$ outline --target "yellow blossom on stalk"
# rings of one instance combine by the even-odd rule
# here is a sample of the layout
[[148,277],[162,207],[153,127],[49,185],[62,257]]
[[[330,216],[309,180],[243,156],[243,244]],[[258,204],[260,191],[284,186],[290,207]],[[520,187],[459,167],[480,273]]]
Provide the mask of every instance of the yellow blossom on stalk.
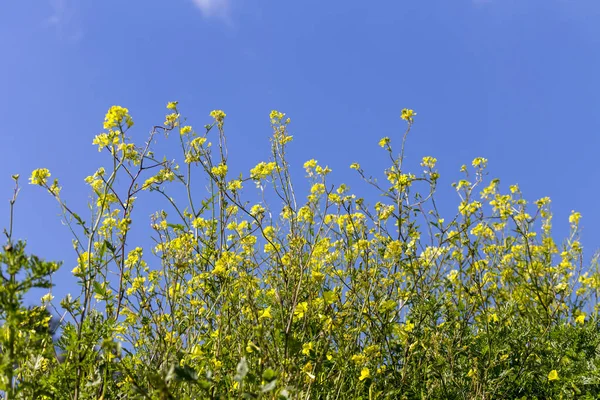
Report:
[[285,116],[285,114],[276,110],[272,110],[270,114],[271,123],[273,124],[280,123],[283,119]]
[[[334,193],[330,193],[328,196],[328,200],[330,203],[337,204],[341,203],[342,199],[339,195]],[[316,199],[317,201],[316,196],[312,195],[308,197],[310,201],[315,201]]]
[[115,145],[119,143],[119,137],[117,134],[113,133],[108,134],[106,133],[102,133],[95,136],[92,142],[93,145],[97,145],[98,147],[98,151],[100,152],[106,147],[110,146],[111,144],[115,144]]
[[488,160],[482,157],[476,157],[472,162],[473,167],[480,168],[485,168],[487,165]]
[[307,206],[302,206],[298,211],[298,217],[299,221],[303,221],[312,222],[314,216],[312,210]]
[[33,171],[32,172],[30,179],[29,177],[30,184],[38,185],[42,186],[46,184],[48,179],[51,175],[49,170],[45,168],[40,168],[42,169],[37,169]]
[[482,205],[480,202],[476,201],[469,203],[467,201],[463,201],[459,206],[459,212],[463,215],[467,216],[473,214],[480,209],[481,209]]
[[128,254],[126,261],[125,259],[125,264],[128,268],[132,268],[134,266],[140,261],[143,254],[143,249],[140,247],[136,247],[135,249],[131,250]]
[[390,142],[390,138],[388,137],[382,137],[384,138],[380,139],[379,143],[378,143],[380,147],[384,148],[384,147],[388,146]]
[[235,192],[242,189],[242,181],[240,180],[233,180],[229,182],[227,186],[228,190]]
[[456,190],[459,191],[462,189],[469,189],[471,185],[471,182],[468,181],[463,179],[464,180],[460,180],[456,186]]
[[403,328],[405,332],[412,332],[414,330],[415,324],[409,321],[407,321],[404,325],[404,327]]
[[571,215],[569,217],[569,223],[572,225],[578,225],[581,218],[581,214],[578,212],[572,211]]
[[472,229],[471,229],[470,233],[475,236],[487,239],[493,239],[495,235],[494,234],[493,230],[482,222],[480,222]]
[[43,303],[47,303],[51,302],[54,298],[55,297],[51,294],[53,293],[48,293],[41,297],[41,302]]
[[82,252],[78,257],[78,266],[74,268],[72,272],[76,275],[80,273],[81,271],[87,267],[94,255],[93,253],[91,254],[88,252]]
[[259,312],[259,320],[262,319],[271,319],[272,317],[271,310],[271,306],[268,306],[263,310]]
[[311,350],[313,350],[314,346],[313,342],[303,343],[302,354],[306,355],[310,355]]
[[548,376],[548,380],[551,381],[558,380],[559,378],[557,370],[553,370],[549,372]]
[[311,159],[311,160],[306,161],[303,166],[307,173],[310,173],[310,170],[316,168],[317,165],[317,161],[315,159]]
[[58,196],[59,195],[62,188],[60,187],[57,179],[54,179],[53,183],[52,184],[49,189],[48,189],[50,193],[56,196]]
[[190,133],[192,131],[192,127],[188,125],[189,126],[183,126],[180,130],[180,134],[183,135]]
[[586,313],[581,312],[575,319],[575,322],[579,324],[583,324],[585,323]]
[[110,130],[114,128],[119,128],[122,126],[123,118],[128,129],[134,124],[132,119],[129,113],[128,109],[120,106],[112,106],[108,111],[105,117],[104,125],[104,129]]
[[359,377],[359,381],[362,381],[371,377],[369,368],[365,368],[367,367],[363,368],[362,369]]
[[313,366],[311,362],[310,361],[306,363],[302,369],[303,372],[306,373],[307,376],[311,381],[315,379],[315,375],[311,373]]
[[215,119],[218,123],[222,123],[224,120],[226,116],[226,114],[221,110],[213,110],[212,112],[211,110],[210,116]]
[[257,217],[264,213],[265,211],[264,207],[262,205],[258,204],[255,205],[250,208],[250,214],[255,217]]
[[295,310],[294,313],[294,317],[298,319],[302,319],[308,310],[308,303],[306,302],[302,302],[297,305]]
[[358,170],[360,169],[360,164],[355,162],[356,163],[352,163],[350,166],[351,169]]
[[270,175],[274,171],[276,167],[276,163],[274,162],[264,163],[266,162],[261,162],[255,166],[250,172],[250,176],[253,180],[258,181],[263,179]]
[[437,162],[437,159],[433,157],[427,156],[422,158],[421,166],[432,169],[434,168]]
[[318,195],[325,193],[325,185],[321,183],[315,183],[311,188],[311,194]]
[[540,207],[540,208],[546,205],[550,204],[551,200],[549,197],[544,197],[540,199],[539,199],[535,202],[536,206]]
[[356,354],[351,357],[351,361],[358,365],[363,364],[367,361],[366,357],[362,354]]
[[207,139],[204,137],[198,137],[194,139],[190,142],[191,149],[192,148],[197,151],[199,151],[202,146],[203,146]]
[[385,205],[379,202],[375,204],[375,210],[377,211],[379,215],[378,216],[380,220],[385,220],[392,216],[396,208],[394,205]]
[[178,126],[178,121],[177,121],[180,116],[178,113],[171,113],[166,116],[165,119],[164,125],[168,127],[174,127]]
[[458,278],[459,274],[458,270],[454,269],[447,274],[447,278],[451,283],[455,284],[458,282]]
[[488,199],[493,195],[496,193],[498,184],[499,184],[499,179],[495,179],[491,181],[489,185],[482,190],[480,194],[482,199]]
[[179,101],[172,101],[174,102],[169,102],[166,107],[167,109],[174,110],[177,108],[178,102]]
[[415,110],[404,108],[401,112],[401,118],[409,122],[413,122],[413,117],[417,115],[414,111]]
[[327,166],[324,167],[318,166],[315,168],[315,172],[319,175],[326,175],[330,173],[331,171],[331,169]]
[[211,169],[211,171],[214,175],[218,177],[223,178],[226,176],[228,169],[227,165],[225,164],[221,164],[217,166],[216,166]]

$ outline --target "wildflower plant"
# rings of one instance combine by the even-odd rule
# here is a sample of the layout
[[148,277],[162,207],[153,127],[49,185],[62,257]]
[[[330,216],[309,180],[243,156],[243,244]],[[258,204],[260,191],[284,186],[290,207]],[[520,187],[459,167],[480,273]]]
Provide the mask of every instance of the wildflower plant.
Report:
[[[291,146],[290,119],[283,112],[271,111],[271,156],[242,175],[230,170],[225,133],[227,115],[221,110],[212,111],[204,128],[196,131],[182,116],[177,102],[169,102],[164,123],[152,129],[146,142],[140,145],[131,139],[134,122],[126,108],[113,106],[106,115],[103,132],[92,139],[98,150],[107,154],[110,167],[100,168],[85,179],[92,196],[86,221],[61,196],[58,181],[49,184],[50,170],[35,169],[29,182],[43,188],[57,200],[74,238],[73,273],[82,290],[59,301],[65,317],[59,340],[51,348],[60,356],[48,357],[48,337],[32,347],[38,354],[25,351],[14,310],[21,297],[2,297],[3,323],[3,389],[9,398],[29,398],[35,385],[37,398],[115,398],[166,399],[226,398],[382,398],[399,399],[427,398],[454,399],[515,398],[596,398],[600,393],[600,337],[598,297],[600,285],[597,258],[585,265],[579,237],[580,213],[570,215],[571,234],[562,244],[555,243],[548,197],[528,204],[517,185],[503,191],[498,179],[486,179],[487,159],[477,157],[454,185],[458,195],[455,216],[441,216],[435,194],[440,177],[434,156],[423,156],[420,173],[409,172],[404,164],[405,141],[415,122],[416,112],[405,108],[400,115],[408,126],[399,138],[385,137],[378,142],[390,163],[380,180],[370,177],[357,162],[349,165],[380,197],[355,195],[347,185],[331,183],[329,167],[311,158],[303,166],[310,184],[307,193],[296,192],[287,155]],[[149,220],[152,246],[132,242],[129,232],[135,216],[134,204],[159,196],[168,207],[156,211]],[[181,161],[156,157],[153,147],[161,135],[179,141]],[[244,192],[258,192],[260,201],[245,201]],[[201,178],[206,187],[204,194],[192,188]],[[45,264],[44,276],[56,270],[57,264]],[[31,316],[34,324],[48,321]]]

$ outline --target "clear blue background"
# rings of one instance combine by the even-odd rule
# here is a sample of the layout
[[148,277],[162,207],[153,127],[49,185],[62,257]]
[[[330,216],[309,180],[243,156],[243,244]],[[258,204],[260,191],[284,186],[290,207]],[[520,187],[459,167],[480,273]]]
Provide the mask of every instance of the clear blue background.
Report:
[[[269,157],[269,111],[275,107],[291,116],[294,139],[290,156],[298,178],[303,178],[302,163],[312,157],[332,167],[334,182],[357,182],[347,165],[357,160],[372,174],[379,174],[386,165],[376,142],[387,135],[398,142],[405,125],[398,117],[402,107],[414,108],[418,115],[409,140],[407,163],[418,173],[418,160],[427,154],[438,158],[441,175],[441,195],[448,200],[448,218],[455,212],[458,199],[449,184],[461,178],[458,169],[479,155],[489,159],[490,176],[500,178],[504,189],[517,182],[529,200],[550,195],[555,216],[555,232],[559,242],[568,232],[568,215],[572,209],[582,212],[583,240],[587,259],[599,248],[600,218],[598,203],[598,151],[600,127],[600,3],[596,0],[499,0],[361,1],[183,0],[161,1],[6,0],[0,3],[0,132],[2,155],[0,162],[0,228],[8,225],[8,201],[12,192],[11,174],[21,173],[23,186],[17,206],[15,236],[28,239],[29,250],[49,259],[65,260],[64,268],[57,276],[61,294],[73,287],[69,272],[76,263],[68,229],[60,224],[57,204],[39,188],[25,184],[33,168],[46,167],[62,182],[64,198],[84,216],[89,189],[82,180],[108,158],[91,146],[92,137],[101,131],[105,111],[115,103],[129,108],[136,123],[133,133],[141,142],[152,125],[162,123],[166,101],[180,100],[181,110],[197,128],[211,121],[207,113],[216,108],[225,110],[233,173],[238,173]],[[152,206],[138,210],[136,223],[145,227]]]

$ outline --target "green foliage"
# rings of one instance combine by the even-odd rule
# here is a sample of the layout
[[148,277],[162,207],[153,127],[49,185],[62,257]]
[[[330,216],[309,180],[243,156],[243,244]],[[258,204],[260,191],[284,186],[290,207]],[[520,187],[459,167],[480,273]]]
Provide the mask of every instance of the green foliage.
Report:
[[[23,309],[23,295],[32,287],[50,288],[49,277],[59,266],[25,254],[23,243],[12,244],[11,232],[2,258],[4,284],[0,292],[2,372],[2,389],[8,398],[136,399],[259,398],[387,399],[596,398],[600,396],[600,325],[598,299],[600,285],[597,258],[585,266],[578,236],[580,213],[570,215],[571,233],[560,246],[554,242],[548,198],[528,204],[515,184],[503,193],[498,180],[486,180],[486,160],[478,157],[454,186],[459,196],[457,215],[448,220],[437,211],[436,188],[440,177],[433,157],[423,157],[419,176],[404,170],[404,143],[417,114],[403,109],[401,116],[408,124],[401,141],[400,155],[395,157],[390,137],[378,142],[391,161],[382,181],[369,177],[357,162],[350,165],[375,191],[358,197],[348,186],[329,183],[330,169],[311,159],[304,164],[311,190],[302,195],[295,190],[286,156],[290,142],[289,120],[282,112],[272,111],[271,159],[260,163],[248,173],[231,178],[225,138],[225,112],[218,110],[209,113],[213,119],[200,133],[187,124],[172,101],[163,126],[156,126],[143,146],[134,144],[128,135],[135,124],[127,109],[114,106],[105,117],[104,131],[92,141],[111,161],[86,179],[92,191],[88,223],[61,197],[57,179],[49,185],[50,170],[34,170],[29,181],[46,189],[56,199],[73,234],[77,263],[73,271],[82,293],[61,299],[59,313],[66,316],[59,338],[53,343],[49,325],[50,296],[45,296],[41,307]],[[143,198],[155,204],[158,196],[167,206],[153,214],[150,222],[152,246],[131,246],[134,206]],[[182,164],[155,156],[153,147],[160,133],[176,136],[182,151]],[[191,187],[199,185],[208,187],[204,197]],[[259,196],[241,196],[247,190],[255,190]]]

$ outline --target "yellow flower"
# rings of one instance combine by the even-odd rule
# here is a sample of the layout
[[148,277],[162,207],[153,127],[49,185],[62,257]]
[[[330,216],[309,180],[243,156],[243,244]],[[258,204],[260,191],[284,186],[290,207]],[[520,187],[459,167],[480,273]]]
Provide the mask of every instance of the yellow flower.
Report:
[[557,370],[553,370],[549,372],[548,376],[548,380],[551,381],[557,380],[559,379]]
[[480,157],[476,158],[472,161],[472,163],[473,167],[480,168],[485,168],[487,164],[488,160],[484,158]]
[[240,180],[233,180],[229,182],[227,187],[228,189],[229,190],[235,192],[241,189],[242,189],[242,181]]
[[41,186],[46,184],[47,180],[47,178],[51,176],[49,170],[45,168],[40,168],[42,169],[37,169],[33,171],[29,180],[30,184],[39,185]]
[[164,125],[168,127],[174,127],[178,126],[178,119],[180,116],[180,114],[176,113],[173,113],[166,115]]
[[166,107],[167,109],[174,110],[177,108],[178,102],[179,101],[175,101],[173,102],[169,102]]
[[259,320],[262,319],[270,319],[272,318],[271,311],[271,306],[269,306],[263,310],[259,313]]
[[216,120],[217,122],[222,123],[226,115],[222,110],[213,110],[212,112],[211,110],[210,116]]
[[389,137],[385,137],[381,139],[378,144],[379,144],[379,146],[383,148],[389,145],[390,141],[390,139]]
[[315,183],[311,188],[311,194],[321,195],[322,194],[325,192],[325,185],[321,183]]
[[401,112],[401,118],[409,122],[413,122],[413,117],[417,115],[412,109],[408,109],[404,108]]
[[313,366],[311,362],[310,361],[306,363],[302,369],[302,372],[306,373],[306,374],[310,380],[314,380],[315,379],[315,375],[311,373]]
[[253,180],[258,181],[262,180],[268,176],[274,171],[276,167],[276,163],[274,162],[264,163],[266,162],[261,162],[255,166],[250,172],[250,176]]
[[43,296],[42,295],[41,302],[44,303],[48,303],[53,300],[54,296],[50,293],[48,293]]
[[271,123],[274,124],[281,122],[282,119],[284,118],[285,114],[276,110],[272,110],[270,114]]
[[421,166],[432,169],[434,168],[437,162],[437,159],[433,157],[427,156],[422,158]]
[[572,211],[571,215],[569,216],[569,220],[570,224],[574,225],[578,225],[581,218],[581,214],[578,212]]
[[294,312],[294,316],[298,319],[299,319],[303,318],[305,314],[308,310],[308,303],[306,302],[302,302],[297,305],[295,310]]
[[263,206],[259,204],[255,204],[257,205],[252,206],[250,210],[250,214],[255,217],[257,217],[263,214],[264,214],[265,210]]
[[330,168],[326,166],[326,167],[317,166],[315,169],[315,172],[320,175],[326,175],[330,173],[331,171],[331,169]]
[[307,173],[310,169],[316,168],[317,164],[317,162],[315,159],[311,159],[311,160],[306,161],[303,166],[306,171],[307,169]]
[[586,315],[585,313],[581,313],[575,318],[575,322],[580,324],[584,324],[585,323],[585,319]]
[[204,137],[197,137],[190,142],[190,147],[197,151],[199,151],[202,146],[203,146],[207,139]]
[[355,364],[363,364],[366,362],[366,358],[364,355],[360,354],[356,354],[352,356],[351,359]]
[[104,129],[108,130],[121,127],[124,118],[126,124],[128,128],[134,125],[132,118],[128,113],[129,113],[128,109],[120,106],[112,106],[108,111],[105,117],[104,125]]
[[213,167],[211,171],[215,176],[223,178],[226,176],[228,169],[227,165],[225,164],[220,164],[220,165]]
[[313,350],[314,346],[315,345],[311,342],[310,342],[303,344],[302,353],[302,354],[306,355],[310,355],[310,351]]
[[371,377],[369,368],[363,368],[361,371],[359,379],[359,381],[362,381]]

